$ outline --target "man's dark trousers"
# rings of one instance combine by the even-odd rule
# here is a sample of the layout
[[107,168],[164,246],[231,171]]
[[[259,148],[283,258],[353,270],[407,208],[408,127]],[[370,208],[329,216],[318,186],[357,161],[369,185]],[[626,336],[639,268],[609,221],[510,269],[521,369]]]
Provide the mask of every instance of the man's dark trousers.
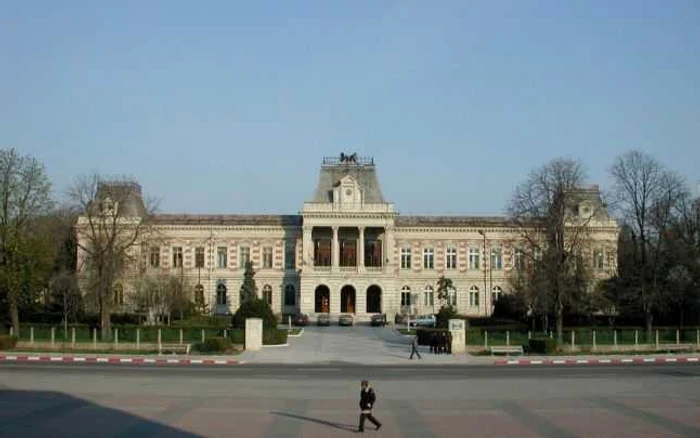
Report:
[[359,427],[359,431],[364,431],[364,424],[366,419],[367,419],[371,422],[377,427],[381,425],[371,413],[361,413],[360,418]]
[[417,349],[415,345],[412,344],[412,349],[410,357],[411,361],[412,360],[415,353],[417,355],[419,359],[422,358],[422,357]]

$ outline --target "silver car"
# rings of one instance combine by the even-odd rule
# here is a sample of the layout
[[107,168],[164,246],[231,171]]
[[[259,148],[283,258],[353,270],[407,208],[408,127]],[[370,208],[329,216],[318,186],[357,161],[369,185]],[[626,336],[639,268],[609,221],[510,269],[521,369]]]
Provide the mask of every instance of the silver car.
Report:
[[352,326],[353,324],[354,319],[353,315],[349,314],[341,314],[338,322],[340,327],[341,326]]

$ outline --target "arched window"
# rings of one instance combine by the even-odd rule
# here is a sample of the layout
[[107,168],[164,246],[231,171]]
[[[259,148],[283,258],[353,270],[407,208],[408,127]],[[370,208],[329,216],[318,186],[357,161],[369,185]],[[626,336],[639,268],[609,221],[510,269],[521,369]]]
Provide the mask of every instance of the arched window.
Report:
[[448,290],[447,299],[447,304],[451,306],[456,306],[457,304],[457,292],[456,288],[453,287]]
[[284,297],[285,306],[295,306],[296,304],[296,293],[295,289],[293,285],[286,285],[285,288],[285,293]]
[[262,295],[263,300],[269,305],[271,306],[272,304],[272,288],[271,286],[267,284],[263,286]]
[[493,306],[497,302],[500,297],[502,293],[502,291],[501,287],[496,285],[492,287],[491,296],[491,303]]
[[479,294],[479,288],[476,286],[472,286],[469,291],[469,301],[470,307],[479,307],[479,301],[480,303]]
[[220,282],[217,286],[216,293],[216,301],[217,305],[226,305],[227,303],[227,289],[225,284]]
[[427,307],[433,307],[434,305],[434,290],[432,286],[426,286],[424,290],[424,306]]
[[404,286],[401,291],[401,305],[404,306],[410,306],[411,304],[411,290],[409,286]]
[[114,304],[118,306],[120,306],[124,304],[123,291],[123,286],[119,283],[118,283],[114,285],[113,292],[113,296]]

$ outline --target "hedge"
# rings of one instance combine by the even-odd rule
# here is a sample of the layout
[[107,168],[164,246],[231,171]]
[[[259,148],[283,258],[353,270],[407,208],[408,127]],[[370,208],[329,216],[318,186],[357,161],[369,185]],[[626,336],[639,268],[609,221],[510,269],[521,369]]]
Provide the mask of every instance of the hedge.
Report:
[[536,339],[530,339],[529,344],[528,353],[543,354],[549,354],[554,353],[557,349],[557,344],[555,339],[547,338],[538,338]]
[[230,338],[218,337],[207,338],[204,342],[195,343],[193,346],[194,350],[204,353],[225,352],[231,349],[232,343]]
[[0,350],[9,350],[13,349],[16,345],[18,340],[16,336],[2,335],[0,335]]
[[288,333],[286,329],[267,329],[263,331],[263,345],[282,345],[287,343]]

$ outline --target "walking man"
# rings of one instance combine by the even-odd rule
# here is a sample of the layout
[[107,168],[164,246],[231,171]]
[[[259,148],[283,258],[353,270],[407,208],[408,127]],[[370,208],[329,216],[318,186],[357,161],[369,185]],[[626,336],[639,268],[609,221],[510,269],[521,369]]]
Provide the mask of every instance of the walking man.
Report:
[[416,335],[412,337],[411,348],[410,360],[412,360],[415,353],[417,355],[419,359],[423,358],[418,350],[418,336]]
[[370,386],[368,380],[363,380],[361,383],[360,405],[361,411],[358,432],[364,432],[364,425],[366,418],[375,425],[378,431],[382,425],[372,414],[372,410],[376,401],[376,396],[374,390]]

